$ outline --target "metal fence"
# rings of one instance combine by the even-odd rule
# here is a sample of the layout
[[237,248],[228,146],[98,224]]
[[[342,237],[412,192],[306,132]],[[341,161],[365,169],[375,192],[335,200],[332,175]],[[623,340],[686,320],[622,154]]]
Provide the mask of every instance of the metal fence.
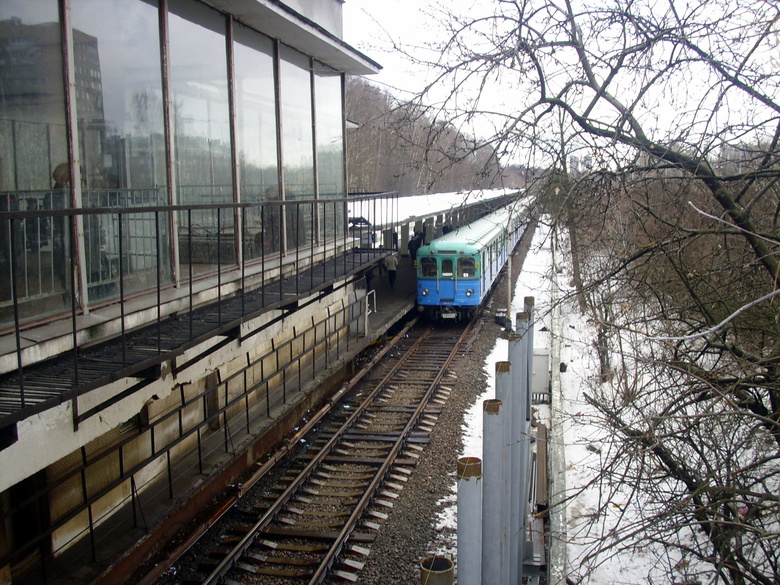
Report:
[[[350,237],[348,222],[352,207],[363,209],[388,208],[388,204],[369,204],[360,198],[347,198],[247,204],[216,203],[174,206],[160,205],[165,192],[153,189],[129,189],[125,190],[85,190],[83,209],[68,209],[63,200],[68,194],[58,190],[0,192],[0,330],[23,327],[30,323],[63,316],[73,311],[79,313],[144,292],[152,292],[160,287],[181,286],[190,280],[233,270],[303,249],[321,248],[338,238]],[[212,194],[200,200],[220,199]],[[393,194],[378,197],[390,200]],[[191,193],[189,199],[197,199],[196,193]]]
[[137,531],[139,537],[147,530],[145,509],[183,495],[181,485],[187,485],[224,453],[235,453],[235,446],[256,435],[272,421],[272,409],[290,402],[293,395],[337,363],[339,357],[349,353],[361,337],[360,322],[366,310],[366,298],[360,298],[311,322],[284,342],[255,355],[245,367],[221,379],[217,376],[208,379],[204,391],[195,393],[183,386],[167,400],[148,404],[143,412],[97,442],[89,444],[47,469],[45,485],[28,493],[11,507],[0,509],[0,522],[26,521],[31,507],[50,510],[51,518],[46,527],[22,546],[5,552],[0,558],[1,566],[35,553],[36,561],[32,574],[45,584],[53,577],[53,561],[64,551],[81,542],[80,548],[72,551],[70,560],[74,565],[95,560],[119,531]]

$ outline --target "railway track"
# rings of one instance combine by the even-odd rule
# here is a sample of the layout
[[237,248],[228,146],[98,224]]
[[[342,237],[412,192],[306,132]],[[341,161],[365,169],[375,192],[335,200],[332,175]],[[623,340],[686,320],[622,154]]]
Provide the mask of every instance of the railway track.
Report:
[[183,562],[176,582],[189,584],[258,584],[355,582],[383,520],[388,517],[426,442],[449,391],[445,381],[454,358],[467,352],[471,326],[435,329],[417,326],[396,337],[397,342],[388,355],[330,410],[328,416],[302,438],[306,448],[296,449],[274,481],[260,482],[214,527],[220,536],[212,536]]

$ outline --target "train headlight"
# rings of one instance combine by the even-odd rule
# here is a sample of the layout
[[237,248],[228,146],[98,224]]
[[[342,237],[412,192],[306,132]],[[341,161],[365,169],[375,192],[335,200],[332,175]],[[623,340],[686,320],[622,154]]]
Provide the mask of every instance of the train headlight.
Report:
[[427,288],[423,288],[425,289],[422,289],[421,293],[423,296],[427,296],[429,294],[429,290]]
[[466,296],[472,296],[474,293],[473,289],[467,289],[465,292]]

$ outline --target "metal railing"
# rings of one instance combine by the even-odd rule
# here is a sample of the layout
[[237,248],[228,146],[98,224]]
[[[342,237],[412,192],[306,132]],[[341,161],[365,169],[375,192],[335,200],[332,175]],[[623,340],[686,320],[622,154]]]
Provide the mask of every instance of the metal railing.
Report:
[[[318,278],[334,278],[349,271],[343,251],[357,244],[347,225],[355,198],[243,204],[157,206],[150,192],[143,207],[91,207],[63,210],[45,200],[49,192],[2,194],[9,210],[0,212],[0,249],[4,249],[0,271],[5,273],[0,298],[0,326],[16,352],[0,355],[0,393],[12,401],[11,412],[34,406],[52,397],[25,391],[26,370],[44,357],[64,362],[52,379],[51,392],[69,400],[68,392],[84,393],[104,383],[105,375],[95,363],[86,368],[79,346],[101,342],[84,317],[89,312],[101,316],[103,340],[113,338],[121,349],[99,359],[110,362],[112,376],[127,376],[154,366],[205,339],[234,327],[245,315],[286,297],[314,289],[316,267],[322,268]],[[38,345],[50,343],[47,350],[31,349],[22,335],[34,327]],[[104,192],[93,197],[95,202],[130,201]],[[20,202],[30,200],[45,204],[46,208],[19,210]],[[70,320],[69,333],[61,325],[46,327],[65,318]],[[259,298],[247,300],[247,292],[258,291]],[[300,277],[308,269],[308,283]],[[10,412],[0,409],[0,419]],[[176,312],[176,320],[165,319]]]
[[[347,220],[354,206],[362,215],[374,208],[387,209],[388,205],[370,203],[361,198],[234,204],[228,203],[170,206],[160,204],[163,192],[155,189],[132,190],[85,190],[83,209],[68,209],[60,200],[67,194],[56,190],[0,193],[0,306],[0,330],[24,325],[70,312],[74,300],[78,313],[120,299],[124,295],[153,291],[160,286],[180,286],[194,276],[211,275],[302,248],[320,247],[337,238],[349,236]],[[394,198],[386,194],[379,197],[383,200]]]

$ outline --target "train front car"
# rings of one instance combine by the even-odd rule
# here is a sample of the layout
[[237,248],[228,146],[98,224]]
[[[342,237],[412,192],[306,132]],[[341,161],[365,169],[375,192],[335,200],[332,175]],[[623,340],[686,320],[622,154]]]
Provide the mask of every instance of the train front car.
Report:
[[448,238],[449,234],[419,249],[418,253],[417,296],[418,308],[433,320],[469,320],[473,317],[482,299],[480,276],[480,268],[481,258],[479,250],[474,246],[454,238]]
[[506,254],[517,238],[517,222],[508,210],[499,210],[445,235],[420,248],[417,254],[417,299],[418,309],[431,319],[437,321],[451,320],[459,321],[472,319],[490,289],[506,259]]

